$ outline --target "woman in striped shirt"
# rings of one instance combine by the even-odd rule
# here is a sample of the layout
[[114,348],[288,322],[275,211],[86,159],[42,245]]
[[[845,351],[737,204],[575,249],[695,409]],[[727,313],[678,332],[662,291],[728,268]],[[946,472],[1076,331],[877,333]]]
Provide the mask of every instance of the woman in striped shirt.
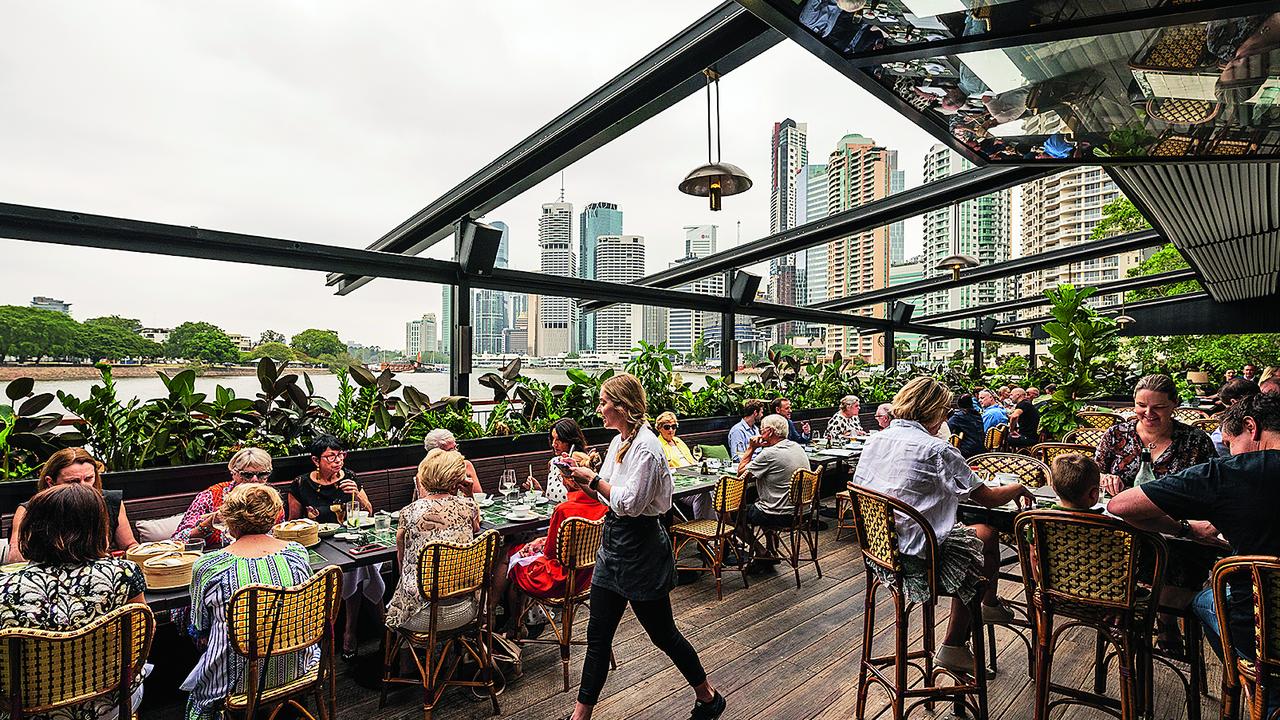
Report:
[[[312,574],[307,550],[297,543],[277,540],[269,534],[283,508],[281,497],[275,489],[263,483],[248,483],[233,488],[223,497],[219,513],[235,540],[227,548],[203,555],[193,567],[191,590],[192,603],[191,634],[204,648],[204,654],[181,686],[189,695],[186,713],[187,720],[205,720],[220,716],[222,704],[230,691],[244,692],[245,659],[231,650],[226,619],[230,599],[240,587],[257,583],[287,588],[304,583]],[[318,662],[319,647],[310,647],[282,660],[268,664],[264,687],[276,687],[299,677]]]

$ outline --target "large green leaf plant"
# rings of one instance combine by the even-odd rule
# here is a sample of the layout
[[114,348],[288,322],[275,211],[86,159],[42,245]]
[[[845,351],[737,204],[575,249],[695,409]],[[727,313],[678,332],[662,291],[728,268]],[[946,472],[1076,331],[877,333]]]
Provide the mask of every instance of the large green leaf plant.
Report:
[[1118,347],[1117,326],[1113,319],[1101,315],[1086,303],[1096,292],[1096,287],[1077,288],[1069,283],[1044,291],[1052,303],[1051,312],[1053,320],[1041,326],[1050,339],[1048,357],[1046,361],[1048,374],[1056,380],[1056,389],[1043,406],[1040,429],[1056,438],[1077,426],[1076,413],[1100,394],[1103,388],[1098,378],[1109,371],[1109,357]]

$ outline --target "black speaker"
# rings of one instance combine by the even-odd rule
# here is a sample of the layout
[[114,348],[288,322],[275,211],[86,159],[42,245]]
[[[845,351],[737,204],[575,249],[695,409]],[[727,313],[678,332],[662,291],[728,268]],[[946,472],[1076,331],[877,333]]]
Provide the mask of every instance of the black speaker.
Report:
[[895,324],[905,324],[909,322],[914,310],[914,304],[901,301],[895,301],[892,306],[891,315],[891,321]]
[[754,301],[761,282],[761,276],[739,271],[734,273],[730,290],[730,297],[737,305],[745,305]]
[[989,335],[993,334],[998,323],[996,319],[987,317],[989,318],[983,318],[980,322],[980,330],[983,335]]
[[457,253],[458,261],[464,273],[482,275],[490,274],[494,268],[497,254],[503,231],[497,227],[465,220],[459,223]]

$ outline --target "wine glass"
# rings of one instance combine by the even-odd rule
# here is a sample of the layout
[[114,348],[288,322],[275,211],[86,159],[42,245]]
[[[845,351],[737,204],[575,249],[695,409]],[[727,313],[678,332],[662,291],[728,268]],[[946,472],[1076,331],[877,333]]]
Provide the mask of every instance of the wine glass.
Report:
[[500,485],[500,489],[505,499],[509,504],[511,496],[516,492],[515,474],[514,470],[504,470],[501,476]]

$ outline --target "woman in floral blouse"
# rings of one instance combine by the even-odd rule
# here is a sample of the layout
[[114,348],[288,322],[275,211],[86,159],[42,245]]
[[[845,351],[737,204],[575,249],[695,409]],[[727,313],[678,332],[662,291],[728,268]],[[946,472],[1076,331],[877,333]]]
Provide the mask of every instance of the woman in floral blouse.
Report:
[[[1151,453],[1154,476],[1159,477],[1206,462],[1218,455],[1208,433],[1174,420],[1173,413],[1179,403],[1176,385],[1169,376],[1157,374],[1143,377],[1136,384],[1134,397],[1135,419],[1110,427],[1099,443],[1095,457],[1102,471],[1101,486],[1112,496],[1133,485],[1140,463],[1140,453],[1145,448]],[[1216,552],[1208,547],[1189,544],[1170,556],[1161,597],[1161,605],[1178,608],[1186,607],[1203,585],[1216,558]],[[1159,635],[1157,642],[1164,652],[1177,657],[1184,653],[1176,616],[1160,613],[1157,619]]]
[[209,549],[222,547],[230,543],[232,539],[223,536],[222,531],[217,527],[218,513],[226,494],[239,485],[252,482],[267,483],[272,471],[272,457],[263,449],[250,447],[242,449],[233,455],[227,464],[232,480],[216,484],[197,494],[173,535],[173,539],[185,541],[190,538],[204,538]]
[[[0,628],[29,628],[59,631],[78,630],[95,619],[126,604],[144,602],[145,580],[138,565],[130,561],[111,557],[108,551],[108,515],[102,495],[91,485],[67,484],[54,486],[37,493],[27,505],[26,518],[16,539],[28,564],[11,572],[0,573]],[[34,716],[38,718],[90,718],[113,717],[118,712],[119,700],[108,695],[61,712]],[[141,681],[149,666],[136,681],[132,699],[135,711],[142,698]]]

